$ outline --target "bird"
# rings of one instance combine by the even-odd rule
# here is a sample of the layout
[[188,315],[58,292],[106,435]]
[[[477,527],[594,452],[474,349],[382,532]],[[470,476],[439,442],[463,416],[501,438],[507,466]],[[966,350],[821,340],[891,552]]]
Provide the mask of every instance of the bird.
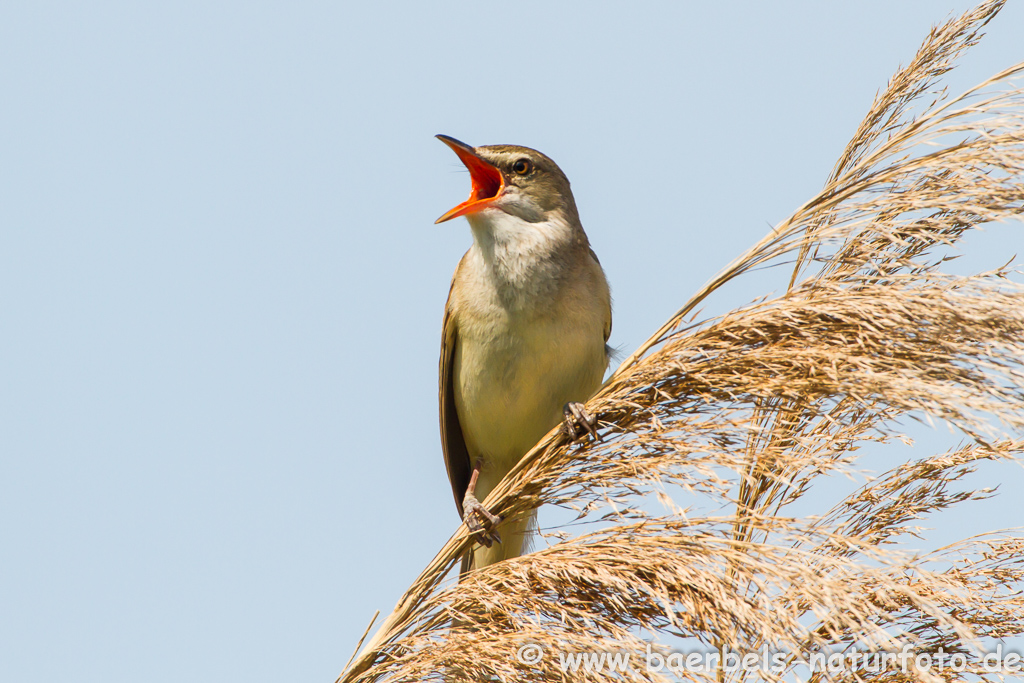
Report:
[[476,541],[463,557],[459,576],[525,553],[536,526],[536,510],[521,519],[502,520],[479,503],[549,430],[563,421],[573,438],[589,433],[597,438],[596,421],[582,406],[600,387],[612,352],[607,343],[612,329],[611,295],[606,276],[582,226],[568,178],[553,160],[536,150],[518,145],[471,146],[446,135],[437,135],[467,167],[473,185],[468,199],[437,218],[436,224],[465,216],[474,240],[455,270],[444,312],[439,370],[439,405],[442,451],[458,512]]

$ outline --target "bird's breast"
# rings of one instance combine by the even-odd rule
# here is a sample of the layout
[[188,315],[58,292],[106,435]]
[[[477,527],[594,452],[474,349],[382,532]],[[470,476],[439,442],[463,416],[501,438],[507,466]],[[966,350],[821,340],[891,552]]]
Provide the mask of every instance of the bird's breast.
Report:
[[564,301],[549,302],[550,308],[534,311],[534,315],[514,314],[495,306],[479,315],[470,312],[459,319],[459,340],[454,361],[456,405],[470,455],[475,459],[483,458],[485,470],[507,471],[548,431],[561,420],[563,406],[570,401],[586,401],[599,386],[607,365],[603,332],[603,314],[599,311],[564,310],[573,303]]
[[543,435],[560,422],[564,405],[569,402],[585,402],[599,387],[608,363],[604,344],[611,314],[608,287],[599,264],[563,221],[528,225],[516,220],[503,218],[474,221],[474,245],[459,265],[449,303],[458,337],[453,362],[453,389],[460,424],[471,459],[482,466],[478,490],[484,495]]

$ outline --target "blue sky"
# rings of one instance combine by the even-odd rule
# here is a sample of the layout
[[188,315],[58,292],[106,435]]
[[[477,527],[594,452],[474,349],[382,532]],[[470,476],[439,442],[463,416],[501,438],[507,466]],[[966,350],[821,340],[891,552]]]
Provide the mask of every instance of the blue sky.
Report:
[[[914,53],[930,26],[971,3],[905,0],[898,3],[644,3],[422,3],[6,3],[0,11],[0,426],[0,679],[14,681],[334,680],[376,608],[386,612],[458,525],[437,437],[436,378],[441,316],[452,270],[471,239],[464,220],[434,226],[433,220],[468,194],[468,175],[434,134],[445,133],[474,144],[523,143],[553,156],[570,178],[585,227],[609,277],[615,298],[613,344],[629,354],[708,278],[818,189],[879,88]],[[1011,2],[949,80],[955,93],[1024,58],[1024,6]],[[1019,232],[998,227],[969,242],[968,269],[1000,265],[1024,244]],[[953,530],[1022,523],[1019,500],[971,507]],[[712,314],[767,293],[765,279],[739,282],[708,304]]]

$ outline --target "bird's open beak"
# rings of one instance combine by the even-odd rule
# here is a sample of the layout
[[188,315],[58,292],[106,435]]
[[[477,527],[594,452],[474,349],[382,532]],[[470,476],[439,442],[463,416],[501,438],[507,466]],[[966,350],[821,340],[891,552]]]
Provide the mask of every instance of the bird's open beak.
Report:
[[502,174],[496,167],[479,157],[472,147],[451,137],[443,135],[435,136],[450,147],[458,156],[470,172],[472,183],[472,190],[469,199],[449,210],[434,222],[439,223],[458,217],[474,213],[487,207],[500,195],[504,185],[504,179]]

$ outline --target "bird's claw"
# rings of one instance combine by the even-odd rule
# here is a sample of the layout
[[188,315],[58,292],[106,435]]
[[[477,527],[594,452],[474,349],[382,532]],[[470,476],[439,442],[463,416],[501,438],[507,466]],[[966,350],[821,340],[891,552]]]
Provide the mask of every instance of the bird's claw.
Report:
[[495,542],[501,543],[501,539],[496,529],[497,525],[502,521],[501,517],[493,514],[489,511],[471,494],[466,494],[463,503],[463,521],[475,539],[482,545],[489,548]]
[[575,441],[587,434],[593,437],[598,442],[600,438],[596,428],[597,424],[597,419],[587,411],[582,403],[570,402],[563,407],[563,429],[571,441]]

